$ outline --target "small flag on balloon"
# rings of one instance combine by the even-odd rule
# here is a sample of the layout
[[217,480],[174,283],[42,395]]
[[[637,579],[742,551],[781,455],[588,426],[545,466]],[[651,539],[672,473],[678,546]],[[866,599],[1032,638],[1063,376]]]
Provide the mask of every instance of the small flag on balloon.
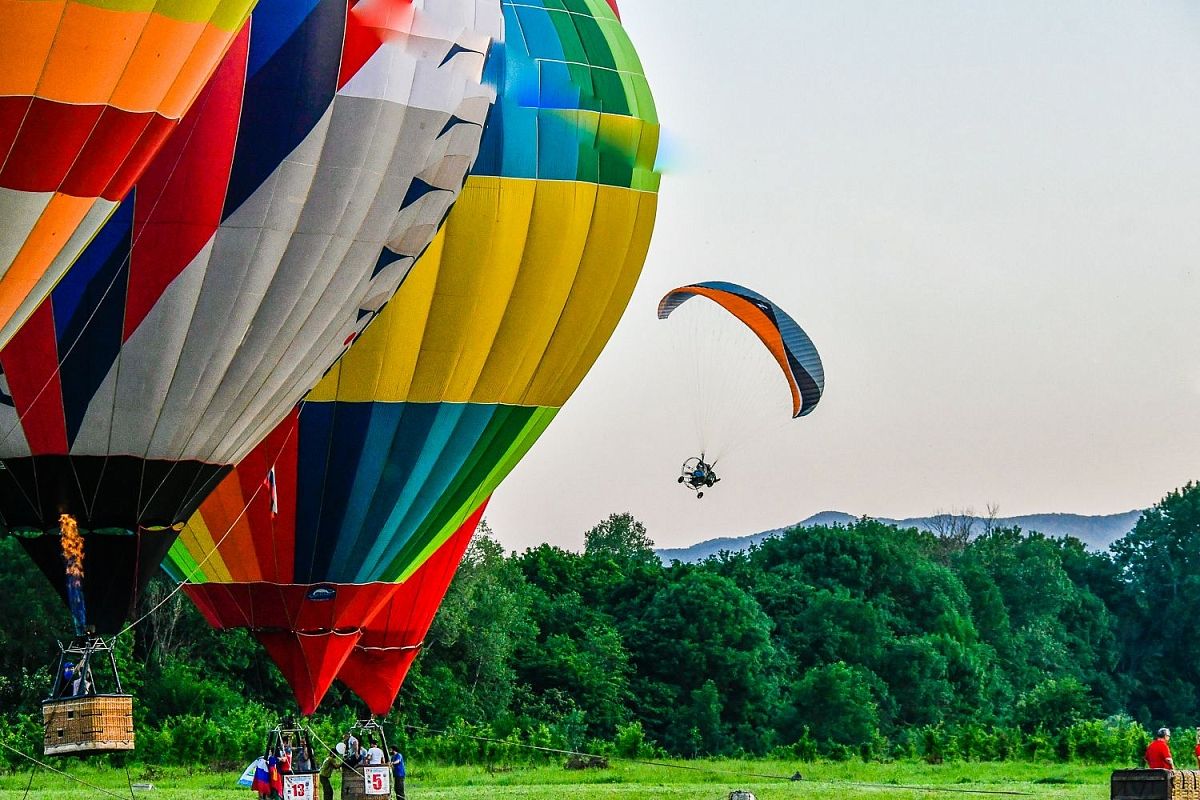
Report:
[[272,518],[278,515],[279,508],[278,503],[278,496],[275,469],[272,465],[264,481],[264,486],[268,489],[270,498],[270,510]]

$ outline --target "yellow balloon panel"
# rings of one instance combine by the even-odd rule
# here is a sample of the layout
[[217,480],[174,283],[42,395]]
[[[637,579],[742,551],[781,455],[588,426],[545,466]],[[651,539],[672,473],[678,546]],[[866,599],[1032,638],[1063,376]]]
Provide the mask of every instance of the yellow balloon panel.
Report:
[[451,402],[560,407],[580,383],[622,315],[644,263],[658,202],[654,193],[589,183],[471,176],[439,236],[415,266],[391,302],[307,399],[317,402]]

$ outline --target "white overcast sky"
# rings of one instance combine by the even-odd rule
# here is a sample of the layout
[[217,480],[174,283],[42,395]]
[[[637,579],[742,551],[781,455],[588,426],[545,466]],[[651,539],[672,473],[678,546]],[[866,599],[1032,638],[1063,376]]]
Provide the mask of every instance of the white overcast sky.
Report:
[[[1003,515],[1053,511],[1100,514],[1147,506],[1200,472],[1200,10],[1195,2],[808,2],[804,0],[622,0],[622,15],[643,60],[663,123],[663,182],[657,228],[640,284],[608,348],[561,415],[495,495],[486,519],[503,542],[514,550],[547,542],[578,550],[585,530],[613,511],[632,511],[660,547],[784,526],[824,509],[896,517],[997,504]],[[674,286],[706,278],[740,282],[776,300],[809,332],[825,359],[826,394],[815,414],[779,428],[728,463],[721,484],[700,501],[674,482],[680,463],[698,445],[678,401],[688,390],[663,365],[676,356],[669,325],[655,320],[656,299]]]

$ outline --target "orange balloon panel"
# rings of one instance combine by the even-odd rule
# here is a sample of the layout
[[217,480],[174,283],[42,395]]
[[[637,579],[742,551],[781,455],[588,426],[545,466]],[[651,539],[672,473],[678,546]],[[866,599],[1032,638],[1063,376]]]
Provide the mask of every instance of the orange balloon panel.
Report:
[[5,344],[57,282],[123,198],[203,86],[250,13],[254,0],[0,0],[0,345]]

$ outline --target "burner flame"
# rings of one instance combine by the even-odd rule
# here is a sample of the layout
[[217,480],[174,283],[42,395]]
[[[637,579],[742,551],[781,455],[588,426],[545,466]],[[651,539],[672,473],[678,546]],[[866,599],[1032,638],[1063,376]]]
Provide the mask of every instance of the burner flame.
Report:
[[84,576],[84,538],[79,532],[77,523],[74,517],[65,513],[60,516],[59,523],[61,538],[61,548],[66,574],[67,599],[73,619],[77,635],[83,635],[86,630],[86,609],[82,584]]

